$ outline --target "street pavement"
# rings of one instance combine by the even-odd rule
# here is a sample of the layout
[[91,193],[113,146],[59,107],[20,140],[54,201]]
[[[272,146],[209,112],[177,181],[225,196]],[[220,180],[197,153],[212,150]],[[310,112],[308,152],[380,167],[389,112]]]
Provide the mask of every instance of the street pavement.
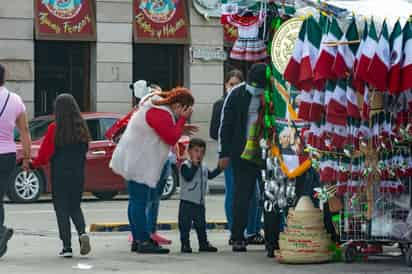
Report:
[[[209,241],[219,248],[219,253],[213,254],[179,254],[178,231],[166,231],[162,233],[174,241],[171,247],[172,252],[168,255],[146,255],[134,254],[130,252],[127,240],[128,234],[116,232],[106,233],[90,233],[93,249],[90,257],[82,258],[77,254],[74,259],[61,259],[56,255],[61,248],[52,204],[47,199],[39,203],[27,204],[17,204],[7,203],[6,208],[6,224],[14,228],[16,232],[9,244],[9,251],[6,256],[0,259],[0,273],[14,274],[35,273],[49,274],[82,273],[132,273],[155,274],[182,274],[223,273],[227,274],[272,273],[290,274],[301,273],[352,273],[356,274],[373,273],[411,273],[412,269],[406,267],[400,258],[370,258],[368,262],[363,262],[352,264],[334,263],[314,265],[280,265],[273,259],[267,259],[262,246],[250,247],[249,252],[240,254],[232,253],[226,242],[229,236],[226,230],[214,230],[209,232]],[[127,201],[123,199],[103,202],[88,198],[82,205],[88,223],[119,222],[125,222]],[[224,200],[223,195],[209,195],[207,199],[207,216],[209,220],[224,220],[223,204]],[[176,221],[177,217],[178,200],[173,199],[168,201],[161,201],[160,221]],[[79,251],[76,238],[73,233],[73,247],[76,255]],[[196,235],[192,233],[192,247],[197,251]]]

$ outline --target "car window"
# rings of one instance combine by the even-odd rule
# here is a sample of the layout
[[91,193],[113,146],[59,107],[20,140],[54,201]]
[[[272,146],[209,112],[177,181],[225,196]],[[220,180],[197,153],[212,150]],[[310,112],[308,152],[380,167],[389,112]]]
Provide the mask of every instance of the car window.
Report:
[[[33,140],[37,140],[43,137],[45,134],[49,125],[52,121],[51,119],[40,119],[38,120],[34,119],[36,120],[31,120],[28,124],[28,126],[32,141]],[[20,139],[20,134],[17,128],[15,128],[14,133],[14,137],[15,141],[19,141]]]
[[102,135],[100,132],[100,127],[99,120],[97,119],[88,119],[90,120],[86,120],[86,122],[88,126],[90,134],[92,141],[96,141],[103,140]]
[[118,119],[114,118],[103,118],[99,121],[101,121],[101,134],[104,136],[106,133],[113,125]]

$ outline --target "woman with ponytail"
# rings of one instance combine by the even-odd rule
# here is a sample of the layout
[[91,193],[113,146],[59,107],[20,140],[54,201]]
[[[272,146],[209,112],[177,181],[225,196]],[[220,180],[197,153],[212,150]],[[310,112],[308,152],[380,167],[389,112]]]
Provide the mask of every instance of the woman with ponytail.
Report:
[[150,231],[147,231],[147,222],[146,209],[151,197],[156,194],[156,187],[162,172],[162,168],[167,159],[170,147],[175,145],[181,136],[185,133],[193,133],[197,127],[184,125],[193,112],[194,99],[189,89],[179,87],[167,92],[156,92],[143,97],[139,104],[139,109],[132,116],[122,137],[117,145],[111,160],[110,165],[114,172],[124,177],[127,182],[129,197],[129,222],[138,253],[153,253],[162,254],[169,253],[168,249],[163,248],[150,238]]

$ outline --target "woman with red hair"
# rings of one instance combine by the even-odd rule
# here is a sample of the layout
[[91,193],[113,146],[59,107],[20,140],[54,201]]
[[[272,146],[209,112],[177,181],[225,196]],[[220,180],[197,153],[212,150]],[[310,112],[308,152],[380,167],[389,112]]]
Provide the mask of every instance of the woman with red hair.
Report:
[[147,231],[147,224],[146,208],[154,193],[161,174],[162,168],[167,159],[170,147],[175,145],[184,132],[191,133],[197,129],[192,126],[186,127],[185,124],[193,112],[194,99],[189,89],[179,87],[167,92],[157,92],[146,96],[141,99],[138,110],[132,116],[114,152],[110,165],[114,172],[124,177],[127,182],[129,197],[129,222],[138,253],[153,253],[162,254],[169,253],[168,249],[163,248],[150,239],[150,231]]

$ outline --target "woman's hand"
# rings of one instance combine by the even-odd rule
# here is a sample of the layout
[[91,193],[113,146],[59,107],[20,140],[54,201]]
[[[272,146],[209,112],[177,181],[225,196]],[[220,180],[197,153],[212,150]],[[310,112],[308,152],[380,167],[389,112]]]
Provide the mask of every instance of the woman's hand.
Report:
[[193,107],[191,106],[188,106],[184,107],[180,114],[180,116],[181,116],[187,119],[190,118],[193,112]]
[[185,124],[183,130],[183,135],[191,136],[199,130],[199,127],[197,125]]
[[27,172],[28,171],[30,170],[31,162],[31,160],[29,159],[23,159],[22,164],[22,169]]

